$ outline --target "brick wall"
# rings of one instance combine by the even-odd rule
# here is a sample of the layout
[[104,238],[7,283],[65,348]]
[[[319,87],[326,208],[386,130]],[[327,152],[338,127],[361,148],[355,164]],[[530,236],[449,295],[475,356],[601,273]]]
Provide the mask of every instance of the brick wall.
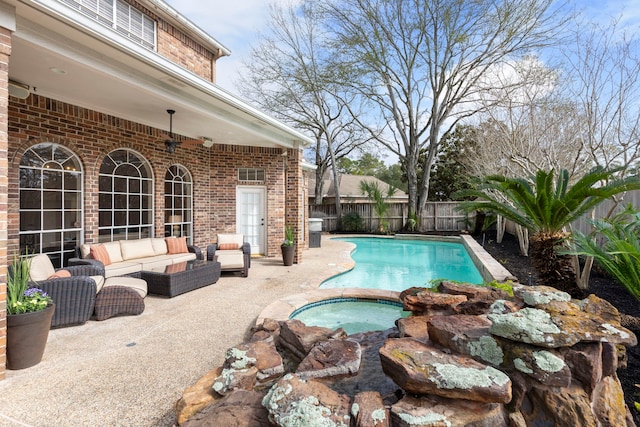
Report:
[[218,52],[213,52],[191,38],[181,30],[162,19],[151,10],[146,8],[134,0],[125,0],[131,5],[157,21],[157,50],[158,54],[209,81],[215,83],[215,62],[219,56]]
[[[161,134],[165,131],[32,94],[27,100],[10,99],[9,108],[9,127],[8,244],[9,254],[17,250],[19,223],[18,201],[19,189],[18,178],[20,161],[25,150],[32,145],[43,142],[54,142],[65,146],[79,156],[83,166],[84,175],[85,243],[95,243],[98,238],[98,172],[106,153],[119,148],[131,148],[139,153],[151,163],[155,179],[154,195],[155,203],[154,219],[156,236],[164,236],[164,177],[169,166],[178,163],[186,167],[192,175],[194,183],[194,244],[203,247],[212,242],[217,232],[235,232],[236,216],[236,186],[241,185],[255,185],[237,181],[237,167],[265,169],[265,183],[256,184],[266,189],[268,213],[266,218],[267,234],[266,256],[279,256],[284,224],[285,211],[289,219],[304,212],[297,204],[301,197],[285,198],[285,162],[280,148],[269,148],[216,145],[209,149],[199,146],[180,146],[174,154],[166,153]],[[300,150],[289,150],[288,163],[288,186],[294,186],[300,181],[292,175],[301,174],[299,167]]]
[[6,295],[7,251],[7,215],[8,201],[7,197],[8,189],[8,181],[7,176],[8,168],[7,145],[8,147],[7,125],[8,81],[8,70],[9,58],[11,51],[11,32],[4,28],[0,28],[0,379],[4,379],[6,371],[6,333],[7,329],[6,316]]
[[159,54],[177,64],[180,65],[207,80],[215,83],[215,54],[191,39],[178,29],[159,19],[158,24],[157,50]]

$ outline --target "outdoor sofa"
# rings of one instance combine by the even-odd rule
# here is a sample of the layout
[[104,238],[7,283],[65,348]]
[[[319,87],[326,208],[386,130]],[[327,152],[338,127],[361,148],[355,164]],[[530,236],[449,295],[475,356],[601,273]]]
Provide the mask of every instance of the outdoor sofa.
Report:
[[185,238],[169,237],[165,238],[148,238],[107,242],[98,244],[84,244],[77,248],[77,257],[69,260],[69,265],[87,264],[91,263],[103,266],[106,278],[118,276],[126,276],[140,278],[142,270],[149,270],[196,259],[204,259],[201,250],[196,246],[187,245]]

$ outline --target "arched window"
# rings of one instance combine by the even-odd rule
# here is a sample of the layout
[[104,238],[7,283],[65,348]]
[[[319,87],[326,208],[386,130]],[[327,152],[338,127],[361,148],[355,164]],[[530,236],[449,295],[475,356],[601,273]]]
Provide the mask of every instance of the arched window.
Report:
[[78,157],[64,146],[47,142],[32,146],[23,155],[19,169],[19,199],[20,215],[19,241],[21,253],[47,253],[56,267],[62,267],[73,254],[75,247],[81,243],[83,211],[83,171]]
[[192,243],[193,216],[192,211],[193,202],[192,204],[193,188],[191,176],[186,167],[179,165],[173,165],[168,170],[165,176],[165,236],[187,236],[187,243]]
[[130,239],[135,239],[153,236],[153,179],[152,172],[149,162],[136,152],[128,149],[118,149],[108,154],[102,163],[99,174],[99,241],[103,242]]

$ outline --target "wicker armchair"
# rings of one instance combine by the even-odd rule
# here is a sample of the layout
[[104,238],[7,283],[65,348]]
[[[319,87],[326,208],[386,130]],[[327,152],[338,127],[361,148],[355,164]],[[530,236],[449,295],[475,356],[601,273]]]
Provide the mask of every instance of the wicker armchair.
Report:
[[249,242],[244,242],[244,236],[241,234],[217,234],[217,242],[207,246],[207,261],[219,261],[221,266],[221,271],[240,271],[242,277],[248,277],[248,271],[251,265],[251,247]]
[[[64,269],[70,273],[71,277],[48,278],[42,279],[42,271],[49,269],[58,273],[61,269],[54,269],[48,257],[44,253],[33,257],[31,265],[31,279],[30,284],[39,288],[49,294],[56,305],[52,321],[52,328],[72,325],[83,324],[93,316],[97,290],[97,285],[93,275],[100,281],[104,276],[104,268],[94,265],[82,265],[65,267]],[[35,265],[38,264],[46,264],[48,260],[50,265]]]

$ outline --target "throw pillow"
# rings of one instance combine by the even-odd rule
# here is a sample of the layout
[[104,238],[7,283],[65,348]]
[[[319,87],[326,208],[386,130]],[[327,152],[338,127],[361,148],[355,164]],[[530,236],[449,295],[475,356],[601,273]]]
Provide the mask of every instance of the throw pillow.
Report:
[[239,248],[238,244],[236,243],[222,243],[217,245],[219,250],[238,250]]
[[71,273],[67,270],[61,269],[52,275],[48,277],[48,279],[63,278],[71,277]]
[[167,254],[174,254],[187,253],[189,252],[187,246],[186,241],[186,237],[169,237],[165,239],[167,246]]
[[106,266],[111,264],[111,260],[109,254],[107,250],[103,244],[96,245],[92,245],[90,248],[90,254],[92,258],[101,262]]

